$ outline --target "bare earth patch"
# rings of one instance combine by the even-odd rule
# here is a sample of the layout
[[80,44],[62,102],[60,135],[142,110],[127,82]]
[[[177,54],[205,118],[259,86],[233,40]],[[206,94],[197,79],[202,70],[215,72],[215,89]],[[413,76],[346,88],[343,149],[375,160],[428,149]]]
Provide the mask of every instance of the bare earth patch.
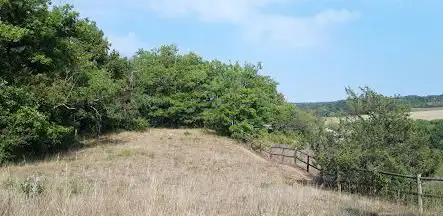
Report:
[[394,213],[402,215],[410,211],[408,208],[396,205],[354,196],[324,191],[314,188],[297,184],[295,180],[305,178],[298,172],[260,158],[244,149],[232,140],[207,134],[201,130],[182,130],[153,129],[144,133],[122,133],[109,136],[101,144],[50,160],[21,166],[12,166],[0,168],[0,216],[21,215],[123,215],[274,215],[372,215],[368,213]]

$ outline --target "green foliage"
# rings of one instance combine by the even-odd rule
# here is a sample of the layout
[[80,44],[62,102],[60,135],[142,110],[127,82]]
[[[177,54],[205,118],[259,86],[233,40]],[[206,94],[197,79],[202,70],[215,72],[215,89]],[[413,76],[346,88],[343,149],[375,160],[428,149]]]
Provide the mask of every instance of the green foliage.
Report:
[[327,102],[322,102],[302,103],[295,103],[296,106],[305,111],[310,112],[320,117],[329,117],[338,116],[344,112],[346,112],[346,108],[347,108],[345,100],[337,100],[339,101]]
[[144,99],[141,109],[142,115],[148,119],[151,125],[156,126],[177,127],[181,126],[196,127],[201,127],[203,124],[203,110],[208,107],[206,87],[208,80],[208,74],[207,65],[200,57],[195,54],[191,53],[184,55],[180,55],[176,47],[172,45],[167,46],[163,46],[159,49],[150,51],[140,50],[132,59],[134,70],[130,77],[132,86],[148,97]]
[[24,181],[20,182],[20,191],[24,193],[27,198],[39,195],[43,193],[45,188],[44,187],[43,181],[38,177],[30,176],[31,177],[27,177]]
[[128,73],[131,69],[129,61],[115,52],[108,54],[109,44],[104,38],[103,32],[90,20],[80,18],[77,12],[73,11],[71,5],[49,7],[50,2],[46,0],[26,0],[22,1],[0,1],[0,8],[0,100],[0,163],[11,160],[21,159],[23,156],[32,157],[50,153],[76,145],[75,132],[91,134],[120,128],[141,130],[147,127],[148,122],[139,115],[139,103],[144,97],[133,92],[129,85]]
[[261,65],[239,64],[226,64],[219,61],[205,61],[194,53],[180,54],[175,45],[168,45],[149,51],[139,50],[132,60],[134,70],[131,74],[131,84],[136,91],[146,96],[141,105],[140,113],[143,117],[147,118],[152,126],[163,127],[200,127],[204,126],[215,130],[219,133],[230,136],[234,138],[246,140],[259,137],[263,131],[268,132],[267,126],[275,127],[275,131],[286,130],[297,130],[286,121],[291,118],[296,118],[295,107],[285,102],[282,95],[277,92],[276,88],[277,84],[269,78],[258,74]]
[[280,116],[276,113],[280,106],[285,106],[286,103],[276,89],[276,83],[269,78],[258,74],[260,66],[246,65],[243,67],[238,64],[225,65],[215,61],[211,63],[211,76],[215,78],[211,80],[209,88],[211,92],[209,96],[210,102],[210,108],[204,113],[205,119],[205,124],[210,128],[214,129],[223,134],[232,135],[236,137],[245,137],[241,134],[248,134],[254,138],[264,130],[268,130],[267,126],[273,127],[281,122],[273,118]]
[[443,150],[443,120],[435,120],[429,121],[421,120],[417,120],[416,122],[418,127],[425,131],[426,134],[429,134],[429,140],[431,148],[438,150]]
[[73,143],[73,133],[72,128],[62,126],[48,121],[48,117],[41,112],[36,107],[37,105],[33,97],[22,89],[8,86],[4,82],[0,84],[0,132],[0,163],[16,158],[21,155],[31,157],[56,150],[65,148],[67,143]]
[[[347,88],[348,98],[348,111],[339,125],[338,129],[333,132],[324,131],[318,139],[313,148],[318,158],[317,162],[325,169],[325,174],[335,176],[339,173],[357,184],[374,186],[380,192],[388,187],[392,190],[402,189],[407,186],[398,180],[394,183],[392,178],[371,173],[361,173],[355,168],[386,171],[404,174],[416,174],[420,173],[426,176],[432,175],[437,168],[441,157],[428,146],[428,135],[409,118],[409,109],[402,104],[399,104],[387,97],[380,95],[368,88],[361,88],[362,93],[358,94]],[[361,115],[366,113],[366,117]]]
[[284,132],[276,132],[272,133],[267,133],[262,136],[261,139],[264,140],[269,143],[276,144],[286,144],[292,147],[297,148],[304,147],[305,143],[306,145],[306,140],[305,140],[303,135],[298,133],[292,132],[294,133]]

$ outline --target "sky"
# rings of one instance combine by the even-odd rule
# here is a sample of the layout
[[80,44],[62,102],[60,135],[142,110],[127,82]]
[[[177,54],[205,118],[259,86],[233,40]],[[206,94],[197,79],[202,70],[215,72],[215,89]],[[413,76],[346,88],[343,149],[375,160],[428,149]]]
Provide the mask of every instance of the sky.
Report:
[[420,95],[443,94],[443,1],[439,0],[123,0],[53,0],[55,4],[65,3],[72,4],[82,17],[90,17],[102,29],[114,48],[130,58],[139,48],[150,49],[169,44],[176,44],[182,52],[193,51],[208,59],[254,63],[262,62],[263,70],[259,73],[271,77],[279,83],[278,88],[290,102],[313,102],[345,99],[345,87],[357,88],[367,86],[385,95]]

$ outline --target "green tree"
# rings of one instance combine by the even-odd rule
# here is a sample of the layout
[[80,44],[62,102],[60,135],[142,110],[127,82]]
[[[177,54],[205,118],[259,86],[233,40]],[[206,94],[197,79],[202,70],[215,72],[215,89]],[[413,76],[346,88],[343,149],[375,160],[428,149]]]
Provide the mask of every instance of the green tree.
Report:
[[12,1],[2,0],[0,4],[0,79],[4,98],[0,105],[2,111],[1,136],[5,140],[1,145],[1,161],[19,158],[23,155],[35,155],[44,154],[76,144],[73,138],[76,131],[88,134],[121,128],[130,129],[147,127],[146,121],[139,114],[139,101],[143,101],[143,97],[136,93],[129,85],[131,68],[128,60],[122,57],[115,51],[108,54],[109,44],[102,32],[93,21],[79,18],[79,14],[70,5],[50,6],[49,0],[32,0]]
[[134,84],[145,94],[149,97],[143,106],[142,113],[149,120],[151,125],[156,126],[177,127],[181,126],[198,127],[203,126],[203,118],[202,113],[208,107],[206,86],[208,82],[208,65],[204,62],[202,58],[193,53],[182,55],[178,53],[178,48],[174,45],[167,45],[155,50],[149,51],[141,50],[137,53],[132,61],[134,66]]

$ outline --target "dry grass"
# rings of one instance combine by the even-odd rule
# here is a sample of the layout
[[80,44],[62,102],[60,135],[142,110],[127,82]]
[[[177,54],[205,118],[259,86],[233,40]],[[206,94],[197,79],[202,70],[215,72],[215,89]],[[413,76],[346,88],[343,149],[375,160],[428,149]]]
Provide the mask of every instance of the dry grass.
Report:
[[[369,215],[361,212],[388,212],[402,214],[408,212],[408,208],[354,196],[324,191],[295,183],[294,179],[303,178],[295,169],[269,162],[255,155],[228,139],[206,134],[200,130],[166,130],[154,129],[144,133],[123,133],[111,136],[102,144],[60,157],[32,164],[0,168],[0,216],[21,215],[86,215],[235,215]],[[43,187],[41,195],[30,192],[30,197],[26,197],[23,189],[20,185],[29,176],[39,177]]]
[[411,112],[411,118],[415,119],[428,120],[439,120],[443,119],[443,109],[428,109],[430,110],[415,111]]

